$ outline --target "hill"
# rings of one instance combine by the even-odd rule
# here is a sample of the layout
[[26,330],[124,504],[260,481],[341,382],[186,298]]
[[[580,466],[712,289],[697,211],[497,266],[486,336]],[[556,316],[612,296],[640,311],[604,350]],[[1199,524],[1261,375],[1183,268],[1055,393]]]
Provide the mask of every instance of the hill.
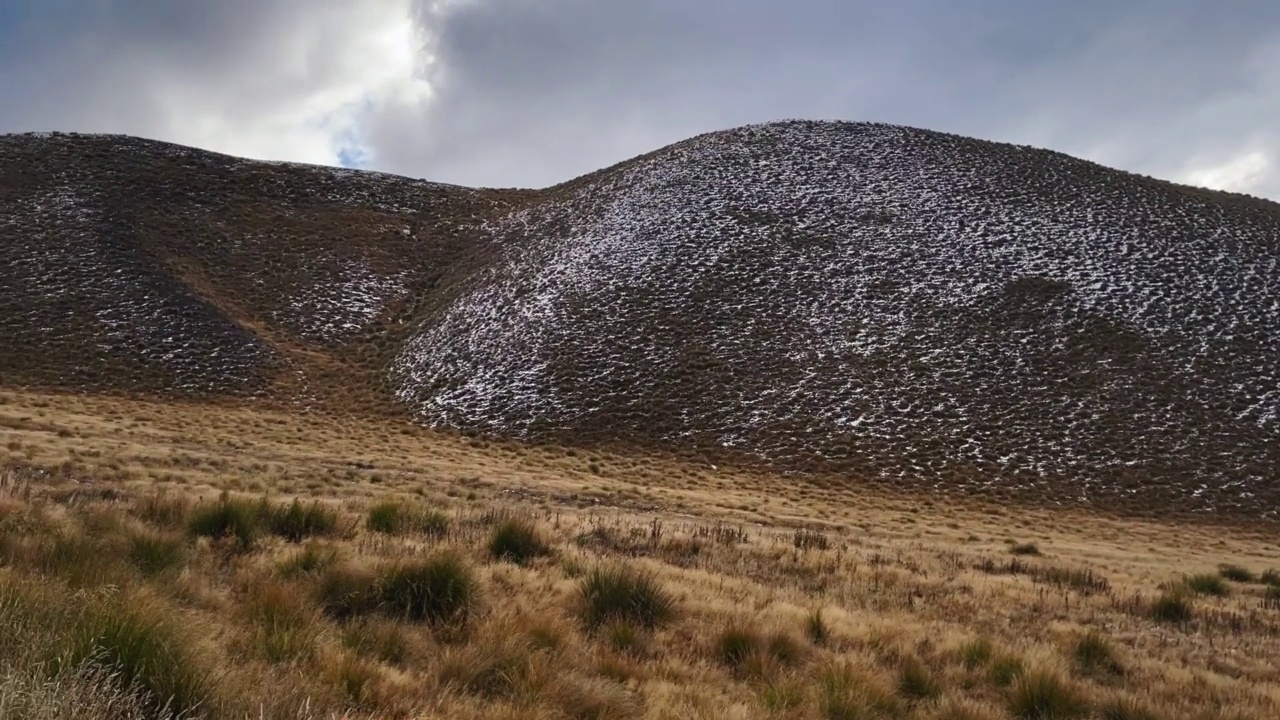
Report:
[[1263,516],[1280,505],[1280,205],[1173,185],[1040,150],[885,125],[787,122],[708,134],[541,192],[474,190],[351,171],[256,163],[127,138],[17,136],[0,139],[2,330],[16,341],[0,353],[0,375],[7,384],[137,392],[260,396],[315,406],[407,411],[426,424],[539,441],[641,445],[796,471],[1058,502]]

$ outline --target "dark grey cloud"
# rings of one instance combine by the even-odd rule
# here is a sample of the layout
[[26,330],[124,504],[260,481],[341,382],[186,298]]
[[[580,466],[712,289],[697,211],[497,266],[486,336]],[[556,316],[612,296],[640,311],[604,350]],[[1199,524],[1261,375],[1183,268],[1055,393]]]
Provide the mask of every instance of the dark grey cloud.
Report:
[[1139,172],[1280,197],[1280,74],[1280,4],[1267,0],[1190,1],[904,0],[893,4],[855,0],[618,0],[274,0],[213,3],[109,0],[58,4],[25,1],[26,21],[0,14],[0,129],[67,128],[132,132],[257,156],[327,162],[360,157],[369,167],[453,182],[498,186],[551,184],[703,131],[786,117],[877,120],[1045,146]]

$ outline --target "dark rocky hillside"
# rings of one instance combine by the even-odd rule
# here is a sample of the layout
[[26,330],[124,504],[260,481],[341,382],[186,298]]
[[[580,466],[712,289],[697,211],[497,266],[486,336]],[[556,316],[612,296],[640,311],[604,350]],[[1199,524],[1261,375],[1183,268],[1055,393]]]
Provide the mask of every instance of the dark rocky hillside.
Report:
[[633,444],[946,490],[1028,494],[1045,500],[1263,515],[1280,506],[1280,206],[1260,200],[1176,186],[1044,151],[891,126],[793,122],[709,134],[542,192],[478,191],[370,174],[256,163],[124,138],[0,138],[0,330],[15,341],[0,351],[0,377],[9,382],[88,388],[267,394],[281,399],[395,405],[427,423],[523,438]]
[[348,400],[370,405],[378,400],[350,390],[387,385],[374,371],[392,355],[406,319],[449,297],[448,285],[491,260],[484,240],[465,229],[518,196],[327,168],[253,162],[129,137],[58,135],[0,136],[0,328],[6,341],[0,349],[0,375],[6,382],[94,390],[155,391],[185,395],[230,394],[286,395],[307,403],[335,388]]

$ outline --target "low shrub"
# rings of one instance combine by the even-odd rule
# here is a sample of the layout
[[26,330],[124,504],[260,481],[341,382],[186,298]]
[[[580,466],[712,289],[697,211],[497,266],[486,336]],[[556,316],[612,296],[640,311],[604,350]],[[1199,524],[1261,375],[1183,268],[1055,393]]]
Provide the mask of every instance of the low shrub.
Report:
[[1040,556],[1041,552],[1038,546],[1034,543],[1015,543],[1010,548],[1010,552],[1015,555],[1028,556]]

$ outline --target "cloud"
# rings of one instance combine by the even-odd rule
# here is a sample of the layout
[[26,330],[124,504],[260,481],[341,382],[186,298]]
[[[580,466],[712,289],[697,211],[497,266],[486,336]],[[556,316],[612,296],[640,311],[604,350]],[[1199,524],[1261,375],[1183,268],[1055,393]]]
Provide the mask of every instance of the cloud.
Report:
[[1048,0],[904,0],[891,4],[857,0],[646,0],[640,3],[597,0],[229,0],[212,4],[195,0],[13,0],[0,6],[0,131],[55,128],[140,134],[261,158],[356,165],[462,184],[539,186],[561,181],[698,133],[764,120],[794,117],[878,120],[1048,147],[1133,171],[1280,198],[1280,137],[1270,121],[1280,115],[1280,5],[1268,0],[1156,0],[1052,2]]
[[424,69],[427,58],[411,1],[352,3],[336,0],[222,0],[217,3],[154,0],[84,3],[53,1],[18,3],[27,9],[7,29],[0,24],[0,95],[10,100],[0,112],[0,127],[5,130],[54,129],[137,134],[253,157],[333,164],[367,155],[362,137],[367,118],[428,102],[430,95]]

